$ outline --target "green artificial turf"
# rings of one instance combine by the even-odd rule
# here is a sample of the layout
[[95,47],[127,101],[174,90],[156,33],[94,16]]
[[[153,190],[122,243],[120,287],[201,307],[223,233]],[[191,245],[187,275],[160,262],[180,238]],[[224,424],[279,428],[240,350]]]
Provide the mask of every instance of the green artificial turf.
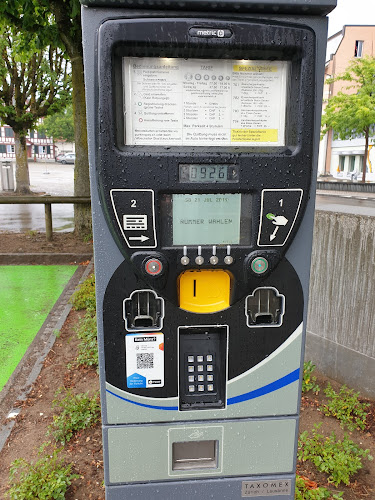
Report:
[[77,268],[77,266],[61,265],[52,265],[50,266],[0,266],[0,390],[1,390],[22,358],[28,347],[41,327],[48,314]]

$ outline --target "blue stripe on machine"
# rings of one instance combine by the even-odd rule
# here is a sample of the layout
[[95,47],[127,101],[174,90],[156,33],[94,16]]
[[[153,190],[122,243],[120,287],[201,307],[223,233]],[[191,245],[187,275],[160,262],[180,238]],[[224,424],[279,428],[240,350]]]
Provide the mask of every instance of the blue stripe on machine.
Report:
[[299,369],[297,369],[285,376],[273,382],[255,390],[227,399],[227,406],[234,404],[239,403],[259,397],[275,391],[292,383],[299,380]]
[[[273,382],[255,390],[227,399],[227,406],[250,400],[268,394],[288,385],[298,380],[299,378],[299,369],[297,369],[285,376]],[[160,406],[152,405],[136,402],[118,395],[111,391],[106,388],[106,392],[126,402],[139,406],[156,410],[174,410],[174,411],[178,410],[178,406]]]

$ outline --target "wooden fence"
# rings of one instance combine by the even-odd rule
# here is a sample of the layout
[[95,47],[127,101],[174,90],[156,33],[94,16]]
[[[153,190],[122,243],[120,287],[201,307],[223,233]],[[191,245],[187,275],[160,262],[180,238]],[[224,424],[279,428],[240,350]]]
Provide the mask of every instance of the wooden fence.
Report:
[[49,195],[41,196],[17,195],[5,196],[0,196],[0,204],[45,204],[45,217],[46,237],[47,241],[51,241],[53,237],[52,212],[52,204],[90,204],[91,200],[90,197],[66,196],[53,196]]

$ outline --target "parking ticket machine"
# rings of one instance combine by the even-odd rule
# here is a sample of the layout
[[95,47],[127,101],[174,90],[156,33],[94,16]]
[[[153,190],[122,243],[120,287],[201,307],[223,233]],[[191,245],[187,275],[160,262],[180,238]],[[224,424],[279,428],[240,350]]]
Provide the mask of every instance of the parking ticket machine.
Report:
[[106,493],[109,500],[136,498],[158,500],[269,498],[291,500],[294,494],[302,358],[306,320],[316,172],[327,21],[325,17],[337,0],[310,0],[198,2],[191,0],[178,1],[82,0],[82,7],[94,237]]

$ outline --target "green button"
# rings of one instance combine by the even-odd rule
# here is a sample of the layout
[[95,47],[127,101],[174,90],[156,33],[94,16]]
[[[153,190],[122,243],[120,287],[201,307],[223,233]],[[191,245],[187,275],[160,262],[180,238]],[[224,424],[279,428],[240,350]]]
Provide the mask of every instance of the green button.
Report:
[[261,274],[267,271],[268,267],[268,262],[265,258],[261,257],[258,257],[254,259],[251,264],[251,269],[257,274]]

